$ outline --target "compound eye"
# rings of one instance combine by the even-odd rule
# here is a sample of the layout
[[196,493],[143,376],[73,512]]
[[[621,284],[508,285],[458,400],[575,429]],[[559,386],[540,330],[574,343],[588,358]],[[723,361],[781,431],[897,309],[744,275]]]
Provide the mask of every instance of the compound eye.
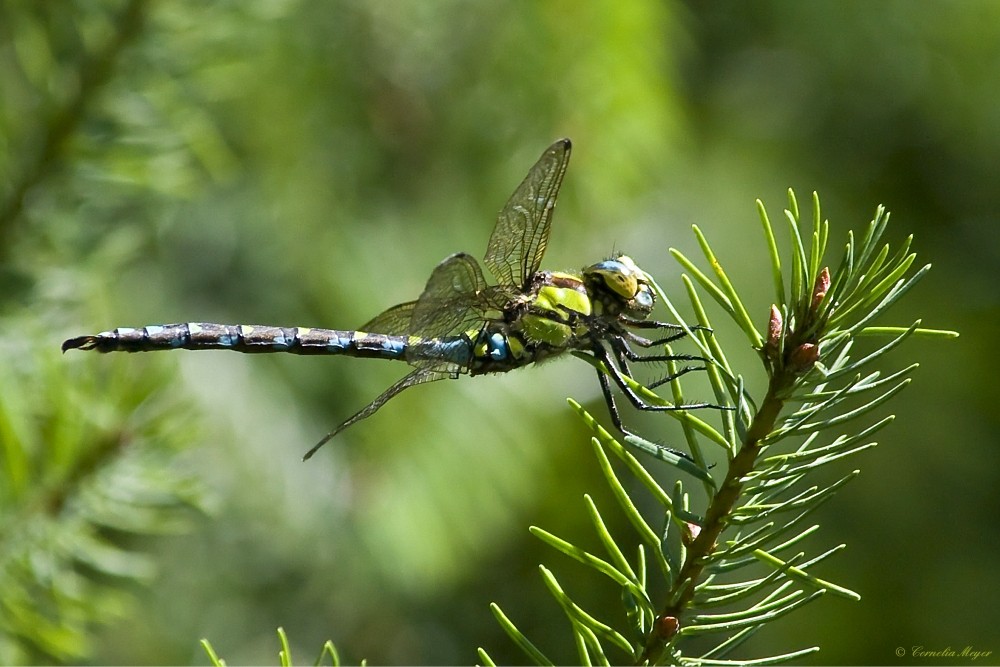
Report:
[[635,275],[630,272],[620,271],[604,274],[605,282],[612,291],[626,299],[630,299],[634,298],[638,290],[638,283]]
[[624,267],[627,272],[640,273],[641,271],[632,258],[626,255],[619,255],[615,261],[615,262]]
[[654,303],[654,294],[649,290],[647,286],[643,286],[635,295],[634,299],[637,305],[643,310],[652,310]]

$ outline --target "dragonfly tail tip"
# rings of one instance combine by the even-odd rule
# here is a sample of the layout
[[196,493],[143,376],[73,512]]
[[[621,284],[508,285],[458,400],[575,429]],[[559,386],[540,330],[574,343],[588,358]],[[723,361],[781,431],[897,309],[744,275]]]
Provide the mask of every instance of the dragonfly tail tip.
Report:
[[81,349],[85,350],[92,349],[95,345],[97,337],[88,335],[72,338],[62,342],[61,349],[63,353],[71,349]]

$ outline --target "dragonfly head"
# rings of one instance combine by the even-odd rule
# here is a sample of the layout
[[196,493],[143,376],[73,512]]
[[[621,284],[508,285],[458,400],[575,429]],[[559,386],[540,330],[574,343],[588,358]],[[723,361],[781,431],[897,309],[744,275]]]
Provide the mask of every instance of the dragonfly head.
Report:
[[651,313],[655,302],[655,296],[647,274],[639,268],[631,258],[625,255],[620,255],[615,258],[603,261],[585,268],[583,272],[584,279],[595,300],[600,303],[609,314],[616,315],[620,313],[642,320]]

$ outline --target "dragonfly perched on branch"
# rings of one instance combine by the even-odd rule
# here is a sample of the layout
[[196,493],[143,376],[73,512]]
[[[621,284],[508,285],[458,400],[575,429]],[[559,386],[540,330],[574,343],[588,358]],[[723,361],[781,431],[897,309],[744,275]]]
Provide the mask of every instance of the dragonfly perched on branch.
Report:
[[[645,402],[625,380],[633,378],[628,364],[703,359],[692,355],[639,354],[633,347],[648,350],[685,336],[680,326],[649,319],[656,299],[648,276],[626,254],[598,262],[574,273],[539,270],[550,233],[553,211],[571,153],[570,139],[560,139],[547,148],[499,213],[483,261],[497,283],[489,285],[478,262],[468,253],[454,253],[436,266],[418,299],[391,307],[357,330],[333,330],[316,328],[184,323],[118,329],[67,339],[61,349],[135,352],[174,349],[223,349],[246,353],[284,352],[404,360],[414,369],[325,436],[303,457],[309,459],[321,446],[348,427],[370,416],[406,388],[441,379],[506,372],[571,352],[585,353],[602,363],[604,371],[598,370],[600,385],[616,428],[629,436],[616,406],[612,381],[637,409],[658,411],[718,407],[710,404],[654,405]],[[653,332],[653,339],[638,334],[643,330]]]

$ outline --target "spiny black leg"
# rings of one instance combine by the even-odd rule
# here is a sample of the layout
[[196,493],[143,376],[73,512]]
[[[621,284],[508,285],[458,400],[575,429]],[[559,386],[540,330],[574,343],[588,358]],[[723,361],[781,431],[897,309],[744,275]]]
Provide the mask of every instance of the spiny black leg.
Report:
[[[655,339],[648,339],[626,330],[626,334],[634,342],[642,347],[648,347],[667,344],[683,338],[689,333],[679,325],[659,321],[637,320],[621,316],[620,322],[629,328],[638,329],[665,329],[677,332],[666,337]],[[698,325],[689,327],[689,331],[702,331],[710,334],[714,331],[708,327]]]
[[[615,352],[618,364],[624,375],[630,378],[635,379],[627,362],[629,360],[641,362],[689,360],[693,359],[707,361],[700,357],[693,357],[689,355],[667,355],[639,357],[623,341],[612,339],[612,346]],[[651,383],[643,383],[646,388],[652,390],[686,374],[693,371],[706,370],[705,366],[687,366],[674,373],[661,378]]]
[[[627,326],[634,328],[644,328],[667,329],[675,330],[681,332],[681,335],[687,335],[682,326],[677,324],[653,320],[640,320],[621,315],[620,321]],[[689,331],[703,331],[707,333],[714,333],[710,327],[706,327],[699,325],[688,327]]]
[[625,330],[625,336],[632,342],[641,347],[646,348],[660,345],[664,345],[681,339],[686,336],[686,332],[662,338],[654,339],[649,339],[641,336],[629,330]]
[[665,345],[683,338],[687,334],[678,334],[662,338],[654,339],[650,339],[640,336],[633,332],[628,330],[624,330],[624,336],[637,345],[644,348]]
[[650,404],[643,401],[625,381],[623,374],[612,362],[610,356],[603,347],[598,347],[593,351],[595,356],[605,364],[611,377],[636,409],[657,412],[667,412],[694,409],[708,408],[727,409],[723,407],[708,403],[696,403],[680,405],[667,405],[663,406]]
[[[628,430],[623,423],[615,401],[612,389],[608,380],[607,374],[597,369],[597,373],[604,397],[613,422],[617,430],[627,437],[637,438],[641,440],[646,440]],[[692,457],[683,452],[656,442],[656,446],[677,456],[688,460],[693,461]],[[605,361],[606,366],[609,362]]]
[[[640,355],[635,352],[622,337],[617,336],[609,338],[619,360],[626,358],[630,361],[642,363],[651,362],[684,361],[699,361],[707,363],[710,361],[707,358],[696,355],[682,354],[658,355]],[[704,370],[706,367],[692,367],[692,370]],[[631,373],[625,372],[629,377],[633,377]]]
[[617,337],[613,337],[609,339],[616,356],[620,370],[628,377],[635,379],[628,364],[629,361],[639,361],[640,357],[633,352],[626,342]]
[[[710,408],[724,410],[734,410],[732,407],[706,403],[685,404],[678,406],[657,406],[648,404],[626,386],[621,379],[620,375],[635,379],[628,364],[629,361],[642,363],[649,362],[680,361],[701,361],[709,363],[708,359],[694,355],[637,355],[620,335],[608,338],[617,360],[621,374],[616,375],[617,369],[610,367],[610,371],[616,382],[637,409],[652,411],[671,411],[685,409],[695,409]],[[642,383],[645,388],[652,390],[686,374],[695,371],[706,370],[706,366],[686,366],[677,371],[651,383]],[[609,366],[606,350],[600,346],[600,351],[594,354]]]
[[653,382],[644,385],[648,389],[653,390],[682,376],[690,372],[704,370],[704,367],[687,366],[682,368],[678,372],[668,375]]
[[602,372],[601,370],[597,370],[602,393],[605,398],[612,421],[617,429],[624,434],[631,434],[625,427],[622,421],[607,378],[607,374]]
[[632,349],[622,352],[630,361],[641,363],[648,362],[683,361],[695,361],[709,363],[708,359],[698,355],[683,354],[655,355],[642,355],[635,353]]

